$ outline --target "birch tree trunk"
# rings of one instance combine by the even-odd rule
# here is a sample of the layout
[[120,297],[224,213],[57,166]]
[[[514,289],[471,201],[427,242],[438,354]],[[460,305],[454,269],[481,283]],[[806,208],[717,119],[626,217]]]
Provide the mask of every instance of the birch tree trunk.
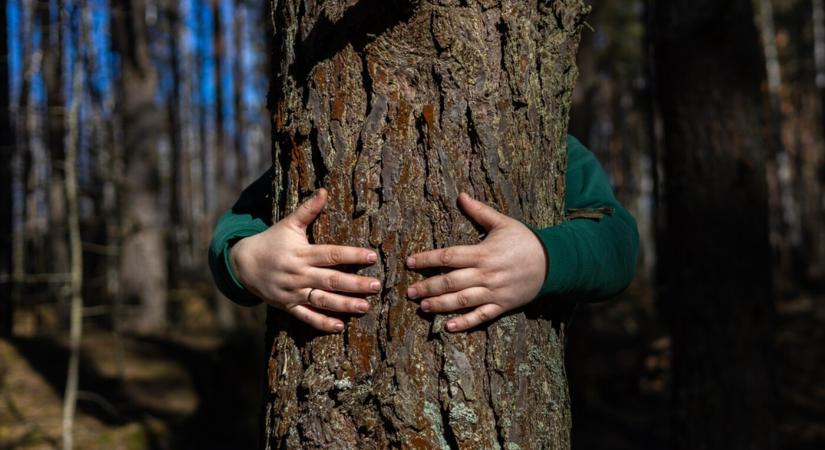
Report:
[[773,309],[766,184],[766,162],[769,137],[765,130],[765,102],[761,88],[766,73],[750,0],[659,1],[655,2],[657,84],[664,127],[665,209],[666,228],[659,242],[663,311],[671,329],[673,344],[673,447],[679,450],[721,449],[738,450],[771,449],[776,447],[775,408],[776,393],[771,369],[773,337]]
[[579,0],[538,1],[494,0],[443,1],[335,0],[326,1],[282,0],[274,2],[273,68],[270,101],[274,124],[273,214],[276,220],[291,212],[303,197],[322,186],[329,190],[329,204],[310,232],[315,242],[376,248],[381,262],[362,272],[383,280],[382,293],[368,298],[373,306],[365,316],[351,319],[341,335],[320,336],[276,311],[269,311],[269,389],[265,408],[266,448],[386,448],[569,449],[570,406],[563,359],[563,328],[551,318],[552,302],[545,300],[467,333],[449,334],[443,328],[446,316],[428,316],[403,294],[422,275],[405,269],[405,256],[426,249],[479,242],[479,231],[455,208],[456,197],[462,190],[499,208],[504,213],[540,228],[562,220],[568,112],[577,73],[574,60],[586,6]]

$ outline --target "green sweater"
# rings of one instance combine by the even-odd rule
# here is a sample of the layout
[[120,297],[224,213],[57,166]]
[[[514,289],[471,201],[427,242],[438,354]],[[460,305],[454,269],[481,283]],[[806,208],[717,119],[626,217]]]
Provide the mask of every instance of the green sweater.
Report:
[[[636,222],[626,209],[615,199],[606,174],[593,154],[574,137],[568,136],[568,162],[566,184],[565,207],[571,219],[551,228],[533,229],[545,247],[548,258],[548,274],[538,296],[585,298],[595,300],[603,299],[617,294],[628,285],[634,276],[639,247],[639,240]],[[209,249],[209,263],[216,285],[228,298],[242,305],[255,305],[262,302],[246,290],[232,271],[229,261],[230,248],[237,240],[265,231],[271,224],[271,199],[272,171],[270,170],[243,191],[236,204],[219,219]]]

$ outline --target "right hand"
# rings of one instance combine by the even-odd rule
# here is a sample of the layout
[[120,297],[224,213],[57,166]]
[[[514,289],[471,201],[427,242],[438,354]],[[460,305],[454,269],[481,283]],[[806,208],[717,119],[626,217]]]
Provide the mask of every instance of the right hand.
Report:
[[307,227],[316,219],[326,204],[327,194],[326,189],[320,189],[292,213],[263,232],[240,240],[230,250],[230,263],[234,272],[246,289],[270,305],[288,312],[300,320],[319,330],[330,333],[342,332],[344,324],[341,320],[325,315],[323,311],[362,314],[368,311],[369,303],[362,298],[357,298],[345,294],[375,294],[380,292],[381,285],[378,279],[338,271],[332,267],[340,265],[372,265],[378,260],[375,251],[363,248],[329,245],[314,245],[309,243],[306,232]]

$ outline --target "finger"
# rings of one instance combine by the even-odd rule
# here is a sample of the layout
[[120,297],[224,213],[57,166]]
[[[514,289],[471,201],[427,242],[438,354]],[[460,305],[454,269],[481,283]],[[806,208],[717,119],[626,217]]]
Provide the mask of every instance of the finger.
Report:
[[329,333],[338,333],[344,330],[344,325],[342,321],[334,318],[329,317],[314,310],[310,307],[300,305],[296,305],[288,310],[291,314],[299,320],[306,323],[316,329],[322,331]]
[[310,198],[306,200],[294,211],[286,218],[289,224],[301,230],[305,230],[318,216],[325,206],[327,199],[327,191],[323,187],[314,193]]
[[413,284],[407,289],[407,296],[412,299],[438,296],[445,293],[456,292],[468,288],[476,286],[481,286],[483,281],[479,270],[470,268],[471,269],[460,269],[442,275],[434,276]]
[[377,254],[370,250],[362,248],[330,245],[312,245],[307,255],[308,263],[313,266],[318,267],[332,266],[350,264],[374,264],[377,260]]
[[334,293],[329,292],[319,289],[313,289],[308,296],[308,300],[309,304],[316,308],[325,310],[348,313],[362,314],[367,312],[369,308],[369,304],[366,300],[357,298],[349,297]]
[[477,246],[455,246],[447,248],[427,251],[410,256],[407,260],[407,267],[415,269],[419,269],[439,267],[462,268],[471,267],[475,266],[480,257],[480,253]]
[[467,194],[462,192],[459,196],[458,201],[460,207],[471,219],[483,227],[487,232],[499,226],[507,216],[499,212],[490,206],[484,203],[474,199]]
[[312,268],[307,274],[309,281],[309,287],[321,289],[331,292],[342,292],[368,294],[376,293],[380,291],[381,285],[377,279],[353,274],[346,273],[330,269],[318,268]]
[[460,332],[472,328],[489,321],[499,316],[504,310],[498,304],[488,303],[478,307],[474,310],[468,313],[449,320],[446,325],[448,331],[453,332]]
[[490,303],[490,292],[487,288],[479,287],[475,287],[428,298],[421,302],[421,309],[426,312],[431,313],[438,313],[451,312]]

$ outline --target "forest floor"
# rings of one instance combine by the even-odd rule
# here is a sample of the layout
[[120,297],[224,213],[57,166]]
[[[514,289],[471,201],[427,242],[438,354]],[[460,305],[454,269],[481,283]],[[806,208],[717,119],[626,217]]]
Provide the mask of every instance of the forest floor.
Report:
[[[172,333],[149,335],[125,334],[119,347],[111,332],[91,327],[84,338],[80,392],[75,430],[76,448],[89,450],[200,449],[257,449],[258,419],[262,389],[263,338],[260,330],[220,333],[214,327],[182,326]],[[568,330],[568,369],[573,399],[574,450],[667,449],[668,441],[669,340],[657,317],[649,290],[637,282],[617,300],[579,308]],[[825,297],[798,293],[778,301],[777,370],[781,397],[780,416],[781,448],[791,450],[825,449],[825,345]],[[0,342],[0,449],[60,449],[61,404],[66,368],[65,338],[37,334]],[[122,367],[118,362],[118,348],[122,348]]]

